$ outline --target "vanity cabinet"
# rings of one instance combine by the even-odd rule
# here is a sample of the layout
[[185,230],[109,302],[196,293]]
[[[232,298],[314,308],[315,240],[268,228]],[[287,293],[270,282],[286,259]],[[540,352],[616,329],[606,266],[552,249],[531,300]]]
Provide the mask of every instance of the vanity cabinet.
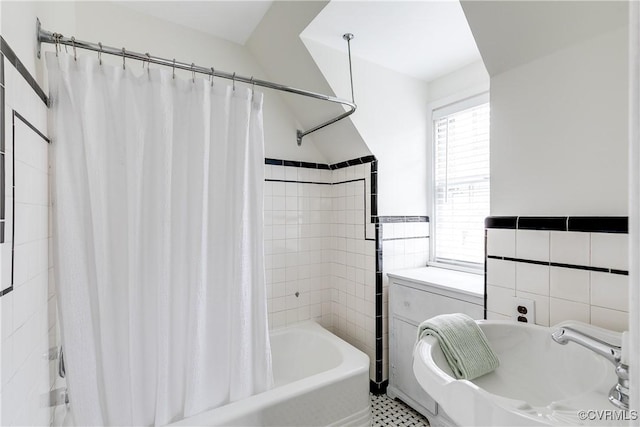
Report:
[[432,425],[452,425],[444,413],[438,410],[438,405],[419,385],[413,373],[413,350],[417,337],[418,326],[422,321],[441,314],[456,313],[464,313],[475,319],[484,319],[484,281],[483,276],[430,267],[388,273],[390,282],[389,297],[389,352],[390,358],[388,395],[393,398],[397,397],[427,417]]

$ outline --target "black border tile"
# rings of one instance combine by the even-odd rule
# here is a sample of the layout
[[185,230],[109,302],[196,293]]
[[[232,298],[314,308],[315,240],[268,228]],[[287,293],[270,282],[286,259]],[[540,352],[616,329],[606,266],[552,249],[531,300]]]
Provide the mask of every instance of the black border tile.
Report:
[[48,106],[48,99],[44,91],[39,85],[34,77],[32,76],[24,65],[16,55],[15,53],[1,35],[0,38],[0,51],[6,58],[16,69],[19,73],[34,91],[38,97],[42,100],[44,104]]
[[568,231],[592,232],[615,233],[628,233],[628,217],[623,216],[597,217],[569,217],[568,224]]
[[519,217],[513,216],[490,216],[485,219],[485,228],[489,229],[493,228],[506,229],[536,230],[557,231],[594,232],[628,234],[628,217],[624,216],[589,216],[541,217],[523,216]]
[[567,217],[536,217],[520,216],[517,221],[517,228],[524,230],[537,230],[560,231],[567,231]]
[[[547,266],[581,270],[600,272],[623,275],[629,275],[628,271],[624,270],[611,269],[603,267],[599,267],[579,265],[545,261],[534,260],[510,257],[497,256],[493,255],[486,255],[485,259],[492,259],[510,261],[519,263],[523,263]],[[486,264],[485,266],[485,276],[486,274]]]
[[491,216],[486,218],[485,219],[485,228],[513,229],[515,229],[517,224],[517,216]]

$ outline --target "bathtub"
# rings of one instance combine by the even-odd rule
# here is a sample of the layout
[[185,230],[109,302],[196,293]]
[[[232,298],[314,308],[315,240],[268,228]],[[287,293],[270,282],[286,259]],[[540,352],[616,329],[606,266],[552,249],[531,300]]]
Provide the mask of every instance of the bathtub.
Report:
[[369,360],[368,356],[315,323],[310,321],[272,331],[271,338],[274,380],[274,387],[270,390],[182,420],[169,426],[369,426],[371,418],[369,394]]

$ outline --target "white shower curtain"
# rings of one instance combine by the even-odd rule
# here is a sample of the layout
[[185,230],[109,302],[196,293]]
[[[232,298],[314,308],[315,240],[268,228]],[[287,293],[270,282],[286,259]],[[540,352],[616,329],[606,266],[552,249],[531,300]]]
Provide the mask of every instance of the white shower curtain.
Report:
[[272,386],[271,355],[268,335],[264,270],[262,194],[263,188],[263,144],[262,95],[238,84],[235,90],[218,79],[212,87],[208,79],[173,79],[171,68],[145,70],[137,77],[130,69],[136,62],[127,63],[128,69],[100,64],[95,56],[47,55],[51,100],[53,186],[54,264],[71,407],[77,425],[160,425],[260,392]]

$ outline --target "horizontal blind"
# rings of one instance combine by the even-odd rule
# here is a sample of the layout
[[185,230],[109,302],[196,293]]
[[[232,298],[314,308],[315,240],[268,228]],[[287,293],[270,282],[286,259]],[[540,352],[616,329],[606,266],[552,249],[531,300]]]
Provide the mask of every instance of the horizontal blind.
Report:
[[484,255],[484,220],[489,214],[490,203],[489,170],[489,102],[443,116],[438,117],[434,120],[435,162],[435,188],[434,249],[435,261],[465,265],[482,263]]

